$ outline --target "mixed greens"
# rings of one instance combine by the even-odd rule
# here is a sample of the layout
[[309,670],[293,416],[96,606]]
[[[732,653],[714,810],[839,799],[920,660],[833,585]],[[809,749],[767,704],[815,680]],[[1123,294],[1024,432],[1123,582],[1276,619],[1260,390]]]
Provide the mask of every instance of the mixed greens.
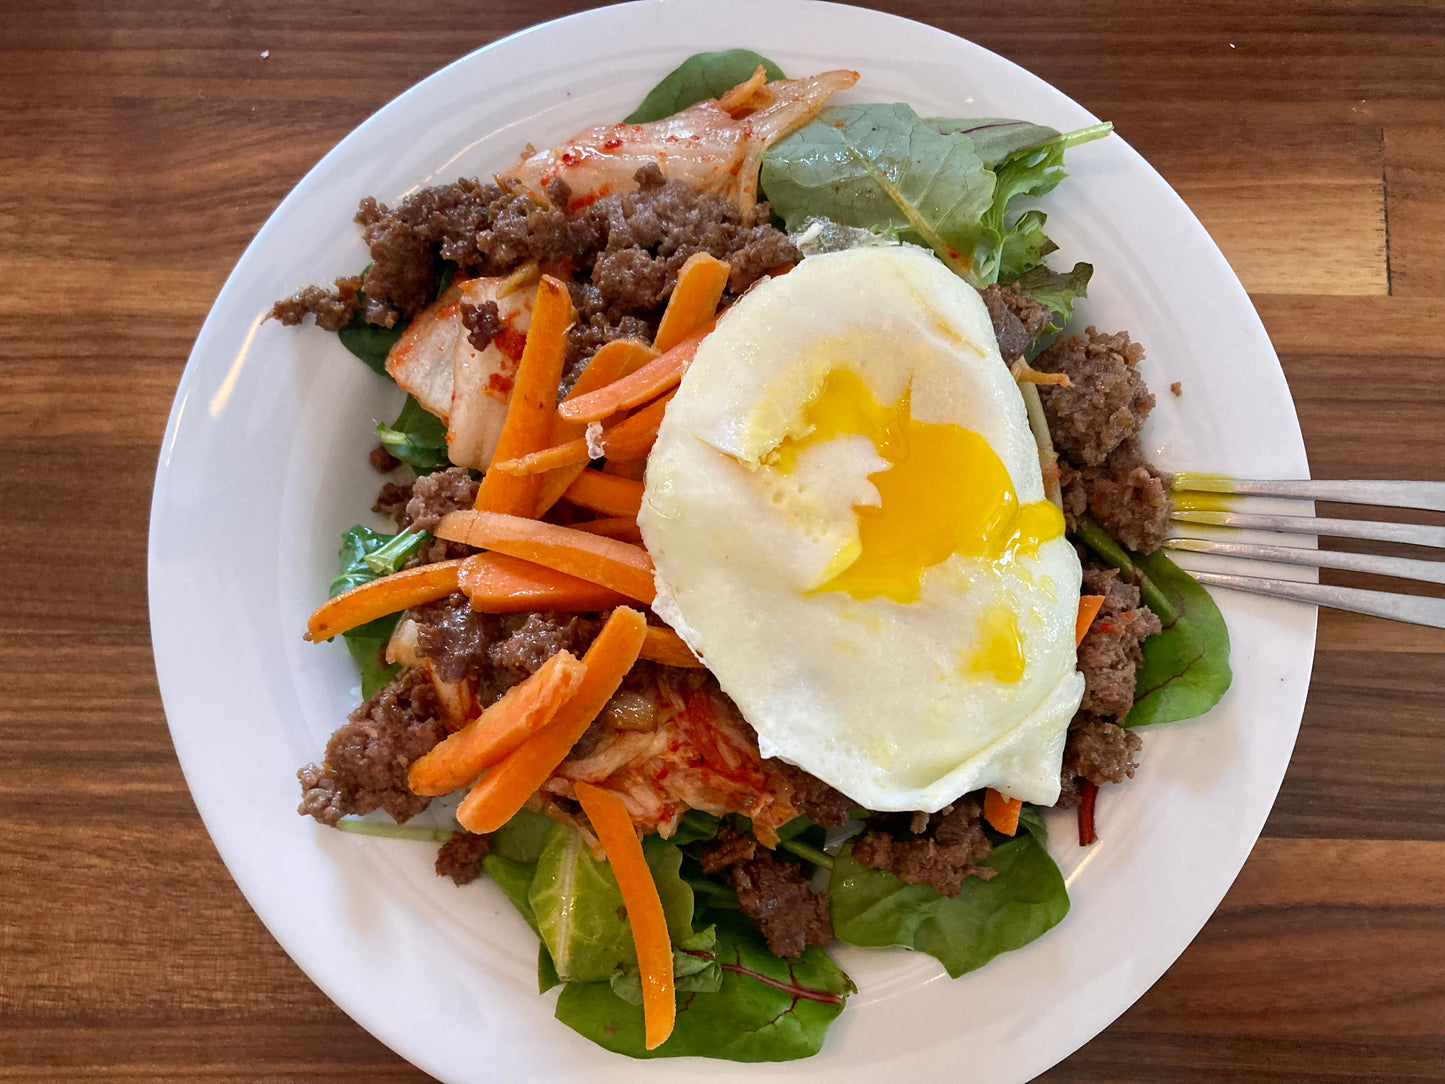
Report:
[[[850,978],[817,946],[791,961],[774,956],[757,930],[740,914],[733,890],[703,874],[698,852],[724,822],[703,813],[688,813],[671,840],[648,836],[643,850],[663,905],[673,948],[678,1011],[673,1035],[656,1050],[645,1047],[637,957],[618,882],[578,829],[525,810],[494,835],[482,867],[539,936],[538,988],[560,986],[557,1019],[609,1050],[635,1057],[696,1055],[746,1061],[786,1060],[814,1054],[854,988]],[[1066,133],[1018,120],[922,118],[904,103],[834,106],[763,154],[759,192],[792,231],[818,218],[924,246],[974,287],[1013,282],[1055,314],[1049,332],[1060,332],[1089,286],[1090,264],[1055,271],[1043,261],[1056,247],[1044,232],[1045,214],[1017,202],[1049,193],[1064,177],[1064,151],[1110,132],[1108,123]],[[930,954],[955,978],[1038,938],[1062,920],[1070,907],[1064,880],[1048,851],[1042,816],[1025,806],[1017,836],[991,835],[990,878],[969,877],[956,898],[854,861],[851,845],[802,817],[782,828],[777,852],[827,887],[832,924],[840,941],[861,946],[899,946]],[[1230,685],[1228,632],[1208,593],[1160,552],[1144,557],[1127,552],[1090,521],[1083,523],[1075,538],[1139,585],[1165,630],[1146,640],[1129,727],[1188,718],[1208,710]],[[692,56],[651,91],[626,122],[649,122],[728,91],[762,66],[770,79],[784,77],[777,65],[745,49]],[[345,533],[332,594],[399,569],[428,537],[424,532],[389,536],[358,525]],[[383,448],[422,474],[448,465],[445,425],[409,397],[395,422],[376,427]],[[396,675],[381,656],[397,620],[393,615],[345,633],[367,697]],[[378,373],[404,325],[383,330],[358,321],[340,331],[342,343]],[[752,825],[736,815],[726,821],[744,836]]]

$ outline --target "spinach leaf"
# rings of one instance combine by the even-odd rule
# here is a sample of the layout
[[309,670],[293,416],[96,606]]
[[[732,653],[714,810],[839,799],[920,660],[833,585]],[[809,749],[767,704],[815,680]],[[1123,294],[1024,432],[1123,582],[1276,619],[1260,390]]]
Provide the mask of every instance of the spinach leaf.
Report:
[[1020,120],[1001,118],[958,119],[954,118],[925,118],[922,123],[935,128],[943,135],[964,135],[969,137],[977,154],[987,167],[991,168],[1020,151],[1058,138],[1060,133],[1051,128]]
[[1070,908],[1066,888],[1059,870],[1041,842],[1028,832],[997,846],[986,864],[998,871],[990,881],[967,877],[959,895],[951,900],[927,885],[909,885],[887,871],[868,869],[853,861],[850,844],[836,856],[829,893],[831,915],[837,937],[848,943],[868,947],[897,945],[927,953],[938,959],[953,978],[982,966],[998,955],[1027,945],[1061,921]]
[[775,144],[764,154],[760,182],[790,230],[798,228],[809,216],[822,216],[848,226],[879,230],[895,230],[930,247],[948,265],[978,287],[994,280],[974,264],[984,246],[981,221],[992,202],[994,179],[966,135],[945,133],[920,119],[908,105],[899,103],[829,107],[814,121]]
[[760,181],[775,209],[793,230],[810,216],[821,216],[852,227],[899,231],[901,237],[925,244],[960,275],[979,289],[1001,278],[1012,280],[1034,266],[1055,246],[1043,233],[1044,214],[1030,210],[1009,221],[1013,199],[1047,193],[1063,178],[1062,159],[1066,148],[1108,133],[1109,125],[1098,125],[1063,135],[1025,122],[922,119],[905,103],[832,107],[765,153]]
[[1074,535],[1104,561],[1118,569],[1125,580],[1138,584],[1144,602],[1159,616],[1164,631],[1143,640],[1143,657],[1137,672],[1134,705],[1122,725],[1128,727],[1183,720],[1205,713],[1219,701],[1232,682],[1229,631],[1210,594],[1161,550],[1145,557],[1129,552],[1108,536],[1098,524],[1087,518],[1080,521]]
[[[536,933],[538,927],[529,899],[529,891],[536,872],[536,862],[519,861],[491,851],[483,860],[483,869],[500,888]],[[537,969],[539,993],[543,993],[561,983],[545,943],[539,940]]]
[[1092,264],[1079,262],[1068,272],[1057,272],[1040,263],[1014,280],[1019,287],[1036,301],[1048,307],[1054,315],[1045,333],[1056,333],[1062,330],[1071,317],[1074,303],[1087,295],[1087,288],[1093,272]]
[[[395,571],[431,536],[425,532],[389,535],[358,525],[343,533],[339,556],[339,571],[330,584],[329,596],[334,597],[346,590]],[[362,698],[367,701],[396,676],[400,667],[385,665],[381,655],[400,616],[393,613],[343,633],[344,640],[360,673]]]
[[[678,993],[716,993],[721,987],[723,973],[715,953],[717,938],[715,925],[711,925],[683,940],[674,950],[673,957],[674,990]],[[613,992],[630,1005],[639,1006],[643,1004],[640,969],[635,965],[621,965],[614,970],[609,983]]]
[[[607,982],[616,966],[636,963],[635,949],[621,894],[609,863],[595,860],[579,832],[567,826],[554,825],[543,844],[527,897],[541,936],[562,979],[568,982]],[[648,847],[647,859],[659,891],[670,932],[675,941],[691,935],[693,893],[679,875],[682,854],[677,847],[665,844]]]
[[536,863],[517,861],[491,851],[483,859],[483,871],[495,882],[532,928],[537,929],[536,917],[529,900],[529,891],[536,872]]
[[828,1025],[837,1017],[855,986],[820,948],[809,947],[800,959],[790,962],[773,956],[752,924],[739,916],[722,916],[716,924],[717,944],[714,953],[723,976],[717,993],[690,993],[680,998],[675,1028],[669,1039],[654,1051],[645,1049],[642,1010],[617,995],[608,982],[568,983],[557,1002],[556,1018],[604,1048],[636,1058],[699,1056],[750,1062],[789,1060],[813,1055],[820,1049]]
[[450,466],[446,436],[446,424],[423,407],[409,394],[397,419],[389,426],[378,423],[376,433],[383,447],[395,457],[409,464],[421,475]]
[[499,829],[490,835],[489,853],[498,854],[515,861],[535,864],[539,857],[549,832],[557,823],[543,813],[522,809]]
[[[367,322],[359,311],[337,334],[342,345],[378,374],[390,380],[385,364],[391,348],[402,335],[409,323],[407,318],[400,318],[389,328]],[[459,266],[454,261],[440,260],[438,267],[437,298],[447,290]],[[363,282],[373,266],[369,263],[360,274]],[[360,290],[357,297],[364,302],[366,291]]]
[[775,63],[750,50],[734,49],[726,51],[694,54],[664,78],[644,99],[637,109],[625,119],[624,124],[646,123],[664,118],[700,101],[719,97],[729,89],[747,80],[759,65],[763,65],[769,81],[786,78]]
[[721,818],[698,809],[689,809],[680,819],[677,830],[670,839],[671,843],[681,846],[691,843],[714,838],[721,823]]
[[1142,660],[1137,672],[1135,702],[1123,725],[1129,727],[1187,719],[1205,713],[1219,701],[1232,682],[1228,628],[1212,597],[1196,580],[1159,550],[1148,556],[1134,558],[1135,566],[1172,602],[1173,620],[1165,621],[1163,631],[1144,640]]
[[367,323],[358,312],[349,322],[338,330],[337,335],[342,345],[366,364],[373,371],[389,380],[390,376],[384,368],[390,349],[401,336],[409,322],[401,318],[390,328]]

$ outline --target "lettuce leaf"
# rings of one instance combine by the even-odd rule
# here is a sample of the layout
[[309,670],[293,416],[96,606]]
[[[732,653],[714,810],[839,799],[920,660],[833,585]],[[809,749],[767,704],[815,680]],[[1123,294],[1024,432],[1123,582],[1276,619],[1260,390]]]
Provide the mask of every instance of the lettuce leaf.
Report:
[[1093,273],[1092,264],[1079,262],[1068,272],[1056,272],[1041,263],[1013,281],[1036,301],[1048,307],[1054,315],[1044,334],[1060,332],[1071,318],[1074,303],[1087,295],[1087,288]]
[[725,51],[695,54],[666,76],[644,99],[637,109],[623,121],[629,124],[647,123],[667,117],[700,101],[719,97],[728,90],[748,79],[759,64],[763,65],[769,81],[786,78],[781,69],[773,62],[750,50],[734,49]]
[[922,119],[906,103],[835,106],[764,153],[760,185],[791,230],[812,215],[875,231],[895,230],[901,238],[925,245],[978,289],[1001,279],[1010,281],[1037,265],[1055,247],[1043,232],[1044,214],[1030,210],[1011,218],[1013,200],[1046,194],[1063,178],[1062,159],[1066,148],[1108,133],[1109,125],[1098,125],[1067,134],[1019,121]]
[[809,947],[799,959],[791,962],[774,957],[752,924],[739,916],[722,915],[716,922],[717,943],[713,952],[722,975],[718,991],[685,993],[679,1000],[676,1026],[670,1038],[654,1051],[645,1049],[642,1009],[619,996],[608,982],[569,983],[562,991],[555,1010],[558,1019],[602,1047],[635,1058],[699,1056],[746,1062],[779,1061],[811,1056],[820,1049],[827,1029],[855,988],[848,976],[819,948]]
[[[537,927],[561,979],[568,982],[607,982],[617,967],[636,963],[635,949],[620,890],[608,862],[595,860],[579,832],[571,828],[555,824],[544,841],[527,896]],[[659,892],[671,937],[676,943],[692,935],[693,893],[680,876],[681,850],[659,840],[644,849]]]
[[953,978],[980,967],[1002,953],[1025,946],[1056,925],[1068,912],[1069,902],[1063,878],[1042,842],[1030,830],[996,847],[986,864],[998,872],[992,880],[967,878],[959,895],[951,900],[929,886],[908,884],[889,872],[864,868],[852,859],[850,845],[836,857],[829,894],[831,915],[837,937],[844,942],[865,947],[900,946],[933,955]]

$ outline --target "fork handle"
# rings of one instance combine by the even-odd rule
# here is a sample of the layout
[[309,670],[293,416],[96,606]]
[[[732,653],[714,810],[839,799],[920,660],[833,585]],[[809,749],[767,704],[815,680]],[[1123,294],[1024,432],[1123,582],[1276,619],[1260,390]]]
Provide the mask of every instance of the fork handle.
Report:
[[1192,576],[1203,585],[1229,588],[1272,597],[1285,598],[1347,611],[1445,629],[1445,599],[1440,599],[1311,583],[1207,572],[1191,572]]
[[1182,492],[1204,492],[1319,500],[1344,503],[1445,511],[1445,482],[1401,480],[1248,480],[1220,476],[1182,473],[1175,476],[1171,489]]

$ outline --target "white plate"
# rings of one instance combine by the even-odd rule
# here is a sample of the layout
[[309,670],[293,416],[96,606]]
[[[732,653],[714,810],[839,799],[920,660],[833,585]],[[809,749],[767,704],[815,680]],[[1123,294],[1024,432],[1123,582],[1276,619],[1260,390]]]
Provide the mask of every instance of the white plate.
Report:
[[[367,258],[350,215],[366,194],[391,203],[416,187],[507,167],[527,142],[546,146],[589,124],[625,115],[660,77],[693,51],[748,45],[798,75],[846,65],[864,75],[849,100],[910,101],[923,115],[1016,116],[1069,130],[1096,118],[1036,77],[972,44],[920,24],[858,8],[772,0],[719,3],[666,0],[595,10],[527,31],[464,58],[402,95],[341,142],[287,197],[238,263],[198,337],[171,412],[155,485],[149,556],[152,628],[159,678],[175,746],[203,819],[236,881],[279,943],[340,1006],[387,1045],[444,1081],[696,1081],[952,1079],[965,1063],[973,1080],[1024,1081],[1078,1048],[1144,992],[1176,958],[1218,904],[1256,839],[1286,769],[1306,694],[1316,625],[1312,609],[1222,593],[1234,645],[1235,686],[1209,717],[1148,732],[1139,778],[1101,797],[1098,846],[1082,852],[1061,822],[1052,848],[1069,881],[1074,910],[1054,932],[972,975],[950,982],[929,958],[897,951],[837,951],[859,988],[816,1060],[743,1068],[726,1062],[634,1062],[600,1050],[552,1019],[552,998],[535,994],[536,939],[490,883],[458,889],[431,873],[432,847],[339,834],[296,815],[296,767],[319,757],[328,734],[355,704],[356,680],[342,644],[310,646],[299,639],[309,609],[326,595],[339,533],[366,514],[378,481],[366,462],[372,419],[392,418],[400,397],[323,333],[261,322],[272,300],[300,286],[357,270]],[[1097,269],[1084,317],[1106,329],[1127,328],[1150,350],[1143,369],[1160,400],[1146,435],[1165,465],[1267,477],[1304,477],[1307,465],[1295,414],[1277,359],[1242,287],[1195,218],[1161,178],[1119,138],[1070,151],[1071,179],[1047,201],[1061,264],[1087,258]]]

